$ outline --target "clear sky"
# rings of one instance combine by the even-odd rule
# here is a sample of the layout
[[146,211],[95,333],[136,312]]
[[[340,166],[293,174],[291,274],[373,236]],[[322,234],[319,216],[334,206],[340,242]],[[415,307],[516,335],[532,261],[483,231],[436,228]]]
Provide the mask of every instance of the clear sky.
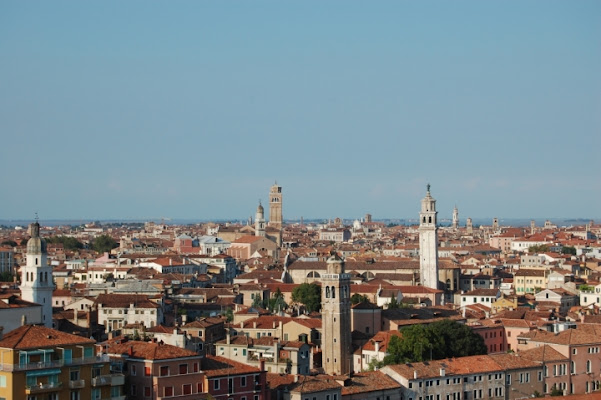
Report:
[[130,1],[6,1],[0,1],[0,131],[2,135],[0,219],[32,218],[37,210],[43,219],[161,218],[234,219],[254,215],[259,199],[267,203],[269,188],[276,179],[284,188],[284,218],[358,218],[369,212],[376,218],[414,218],[429,181],[441,218],[450,217],[456,203],[462,220],[469,216],[510,218],[601,217],[601,1]]

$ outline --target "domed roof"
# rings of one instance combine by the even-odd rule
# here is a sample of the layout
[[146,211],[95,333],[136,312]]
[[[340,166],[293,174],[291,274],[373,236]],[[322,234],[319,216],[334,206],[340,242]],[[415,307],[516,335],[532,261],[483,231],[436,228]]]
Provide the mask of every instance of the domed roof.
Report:
[[36,222],[29,225],[31,237],[27,244],[27,254],[43,254],[47,251],[46,247],[46,243],[39,235],[40,225]]
[[264,213],[264,209],[261,203],[259,203],[257,210],[258,213]]

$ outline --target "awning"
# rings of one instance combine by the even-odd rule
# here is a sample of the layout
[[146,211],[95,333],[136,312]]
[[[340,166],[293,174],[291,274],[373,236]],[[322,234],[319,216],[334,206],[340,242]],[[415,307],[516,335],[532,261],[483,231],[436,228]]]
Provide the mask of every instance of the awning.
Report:
[[44,376],[60,374],[62,370],[57,368],[55,369],[37,370],[33,371],[29,371],[26,373],[26,377]]

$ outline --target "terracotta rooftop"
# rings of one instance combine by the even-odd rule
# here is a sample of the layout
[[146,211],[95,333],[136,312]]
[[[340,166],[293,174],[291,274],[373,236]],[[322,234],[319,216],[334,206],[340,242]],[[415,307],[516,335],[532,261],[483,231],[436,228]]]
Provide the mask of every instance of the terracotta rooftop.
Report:
[[342,396],[356,395],[362,393],[366,393],[378,391],[400,389],[401,385],[393,379],[380,371],[357,373],[352,376],[350,385],[342,387]]
[[41,348],[70,345],[95,344],[95,340],[86,338],[79,336],[66,333],[42,326],[32,325],[24,325],[7,333],[0,342],[0,348],[9,348],[17,350],[21,350],[35,348]]
[[259,369],[251,366],[228,359],[223,357],[207,355],[206,357],[202,359],[202,369],[208,378],[241,374],[257,373],[261,372]]
[[176,358],[189,357],[200,357],[196,352],[171,345],[151,342],[137,341],[131,341],[130,340],[120,343],[110,343],[105,350],[109,355],[122,355],[131,359],[154,360],[168,360]]

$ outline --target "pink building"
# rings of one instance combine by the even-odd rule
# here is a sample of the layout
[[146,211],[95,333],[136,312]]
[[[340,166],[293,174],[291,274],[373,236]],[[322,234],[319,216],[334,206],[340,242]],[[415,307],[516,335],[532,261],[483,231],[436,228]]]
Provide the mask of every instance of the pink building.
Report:
[[202,359],[202,366],[205,377],[204,382],[206,389],[215,400],[267,400],[268,391],[266,381],[266,370],[257,368],[219,356],[208,356]]
[[126,389],[129,394],[129,398],[158,400],[175,397],[179,400],[197,400],[207,398],[204,389],[204,373],[200,370],[201,356],[195,352],[166,344],[148,342],[123,340],[116,342],[108,343],[104,351],[108,353],[114,363],[122,366],[122,370],[126,376]]
[[545,331],[535,330],[518,337],[518,350],[526,350],[548,345],[569,360],[568,370],[569,378],[565,394],[579,394],[590,393],[601,388],[601,327],[594,326],[586,329],[581,325],[576,329],[568,329],[557,334]]

